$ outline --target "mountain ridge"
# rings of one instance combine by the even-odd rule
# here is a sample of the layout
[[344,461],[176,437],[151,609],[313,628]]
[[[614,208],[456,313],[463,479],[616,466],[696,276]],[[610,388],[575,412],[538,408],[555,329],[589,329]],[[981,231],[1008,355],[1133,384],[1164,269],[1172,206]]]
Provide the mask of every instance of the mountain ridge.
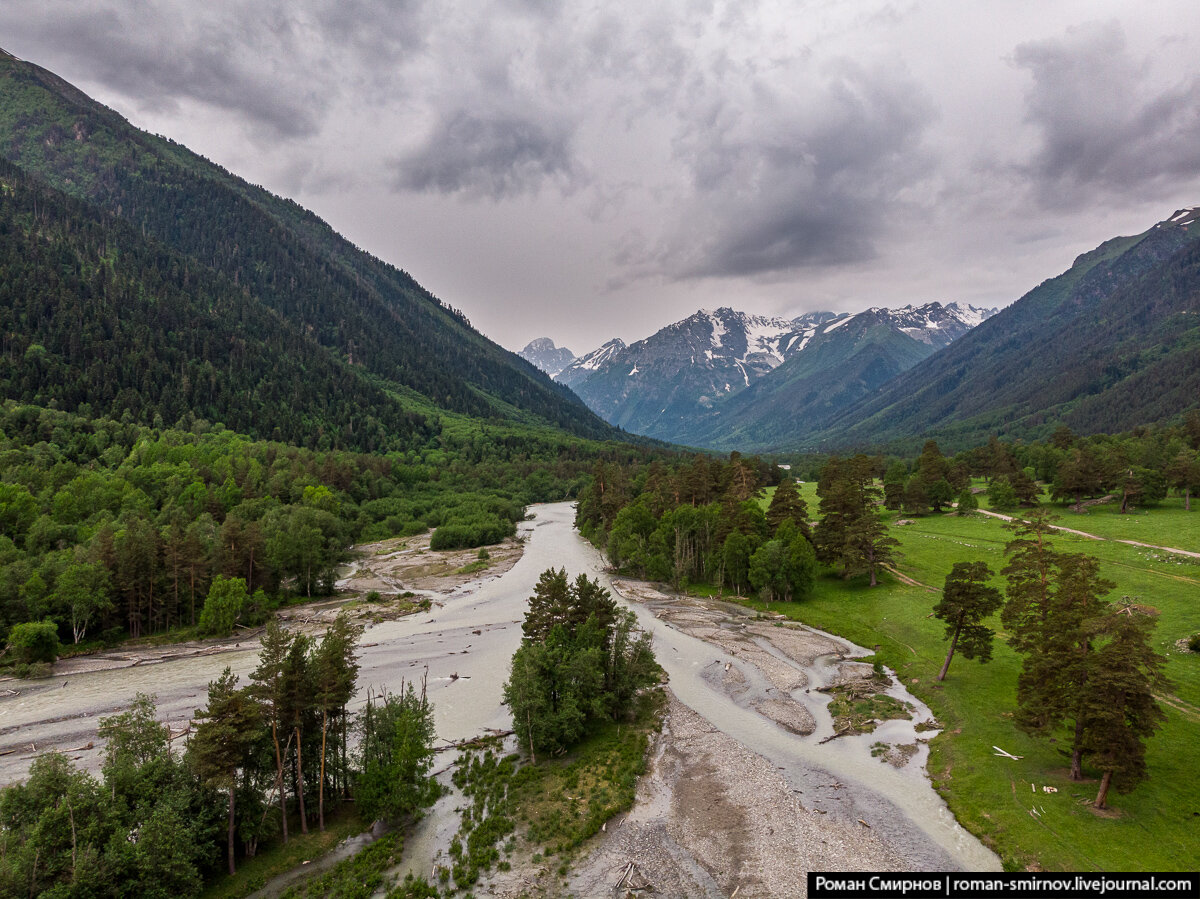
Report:
[[996,434],[1007,439],[1042,437],[1062,423],[1081,433],[1115,432],[1175,417],[1196,406],[1200,391],[1200,207],[1184,207],[1140,234],[1113,238],[1078,256],[1069,270],[1046,280],[954,344],[901,374],[877,394],[845,410],[792,449],[844,449],[882,444],[912,447],[924,436],[936,435],[949,446],[968,445]]
[[[875,307],[855,313],[811,312],[793,319],[749,314],[725,306],[712,310],[703,309],[628,346],[611,342],[558,375],[600,416],[624,429],[665,440],[719,449],[760,449],[762,426],[748,422],[747,416],[775,418],[778,398],[758,401],[749,413],[739,411],[753,397],[771,396],[770,386],[805,370],[795,359],[827,359],[814,373],[866,382],[873,387],[942,346],[994,312],[958,303],[932,303],[895,309]],[[866,353],[840,373],[825,370],[857,353]],[[850,393],[836,404],[836,409],[861,397],[861,391]]]
[[139,131],[119,115],[46,70],[5,53],[0,62],[0,155],[49,186],[127,222],[144,237],[158,241],[187,260],[229,279],[251,303],[261,303],[303,330],[323,351],[348,363],[362,378],[398,395],[410,389],[436,407],[479,418],[515,418],[561,427],[580,436],[608,439],[618,436],[563,387],[473,329],[466,317],[424,289],[407,273],[356,248],[312,212],[248,183],[177,143]]

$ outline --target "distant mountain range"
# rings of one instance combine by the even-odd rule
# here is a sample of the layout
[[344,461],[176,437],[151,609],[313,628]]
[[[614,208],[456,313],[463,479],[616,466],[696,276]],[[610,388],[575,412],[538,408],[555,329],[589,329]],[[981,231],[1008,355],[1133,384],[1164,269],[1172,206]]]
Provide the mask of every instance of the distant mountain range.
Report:
[[758,448],[797,429],[795,424],[821,422],[906,368],[948,344],[996,311],[953,303],[897,309],[871,309],[858,313],[813,312],[792,320],[752,315],[724,307],[713,311],[703,310],[629,346],[616,339],[566,366],[556,376],[606,420],[630,431],[680,443],[718,448]]
[[629,431],[684,445],[739,451],[838,451],[887,447],[911,451],[931,436],[947,447],[975,446],[995,434],[1007,439],[1037,439],[1064,424],[1081,433],[1114,432],[1176,419],[1200,405],[1200,206],[1179,209],[1141,234],[1110,239],[999,312],[951,302],[849,313],[814,312],[793,320],[756,316],[725,308],[697,313],[631,345],[615,340],[565,366],[556,376],[606,420]]
[[248,183],[172,141],[145,133],[57,76],[0,50],[0,335],[0,382],[8,399],[169,425],[190,414],[246,433],[306,445],[382,450],[407,447],[415,435],[434,433],[444,411],[487,420],[557,427],[578,435],[607,439],[622,436],[592,413],[573,393],[476,331],[464,316],[426,291],[410,275],[356,248],[308,210]]

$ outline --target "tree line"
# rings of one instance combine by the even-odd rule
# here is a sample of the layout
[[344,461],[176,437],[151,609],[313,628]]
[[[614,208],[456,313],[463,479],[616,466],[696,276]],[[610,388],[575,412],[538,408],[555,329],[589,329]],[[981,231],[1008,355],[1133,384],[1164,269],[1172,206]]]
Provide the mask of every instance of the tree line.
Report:
[[1192,495],[1200,490],[1200,413],[1192,410],[1175,426],[1139,428],[1126,434],[1079,436],[1066,426],[1059,426],[1046,441],[1008,443],[993,436],[987,443],[946,457],[935,440],[926,441],[917,459],[874,456],[876,476],[882,479],[886,509],[917,515],[941,511],[954,505],[974,507],[971,478],[984,478],[990,507],[1004,512],[1036,506],[1047,493],[1051,501],[1079,509],[1085,501],[1111,496],[1123,512],[1134,506],[1146,507],[1159,503],[1174,489],[1190,512]]
[[23,623],[50,622],[62,642],[108,641],[198,625],[206,601],[215,584],[241,580],[246,591],[244,626],[262,619],[272,606],[291,597],[326,595],[332,590],[337,567],[350,544],[433,530],[433,548],[473,547],[493,543],[513,534],[528,502],[564,499],[578,490],[595,458],[607,455],[623,463],[643,452],[633,447],[594,445],[564,435],[476,423],[447,426],[438,442],[417,450],[382,455],[310,450],[249,438],[196,419],[189,429],[145,427],[126,415],[119,420],[92,418],[10,403],[0,408],[0,635]]

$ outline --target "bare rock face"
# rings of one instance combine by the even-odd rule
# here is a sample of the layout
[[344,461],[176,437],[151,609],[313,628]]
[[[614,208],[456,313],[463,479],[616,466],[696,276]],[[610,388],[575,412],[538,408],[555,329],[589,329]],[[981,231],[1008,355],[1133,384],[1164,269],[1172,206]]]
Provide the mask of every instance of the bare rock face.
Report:
[[576,356],[566,347],[557,347],[550,338],[537,338],[526,345],[518,354],[523,358],[548,375],[553,378],[574,361]]

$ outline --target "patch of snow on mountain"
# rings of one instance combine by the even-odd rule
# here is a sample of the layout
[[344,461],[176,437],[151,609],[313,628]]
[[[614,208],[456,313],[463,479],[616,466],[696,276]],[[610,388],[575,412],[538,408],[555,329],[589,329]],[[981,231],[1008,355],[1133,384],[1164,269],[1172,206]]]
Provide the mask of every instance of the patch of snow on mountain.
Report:
[[594,371],[606,362],[611,356],[626,348],[621,340],[614,340],[584,357],[576,363],[576,367]]
[[777,365],[783,362],[783,348],[779,348],[778,344],[782,337],[794,329],[792,324],[780,319],[771,319],[759,316],[747,316],[745,320],[746,344],[746,354],[738,361],[745,362],[750,354],[759,353],[766,355]]
[[720,349],[723,345],[722,337],[727,333],[727,329],[722,321],[714,314],[706,310],[705,313],[709,320],[712,330],[712,345],[714,349]]
[[635,363],[628,376],[632,376],[638,373],[639,369]]
[[984,308],[956,302],[952,302],[944,306],[946,311],[950,312],[960,321],[969,328],[974,328],[988,318],[995,314],[998,310],[994,308]]
[[840,320],[828,325],[824,330],[824,333],[827,334],[835,330],[848,322],[856,316],[851,314]]

